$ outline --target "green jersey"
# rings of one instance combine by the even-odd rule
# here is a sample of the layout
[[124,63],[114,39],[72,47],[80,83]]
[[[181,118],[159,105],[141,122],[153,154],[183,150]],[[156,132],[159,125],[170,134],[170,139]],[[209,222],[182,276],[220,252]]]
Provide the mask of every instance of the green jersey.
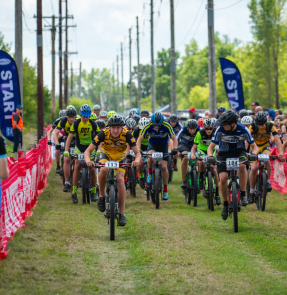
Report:
[[194,144],[196,144],[198,150],[207,151],[208,148],[211,142],[213,135],[215,131],[214,129],[211,135],[207,135],[205,130],[203,129],[202,128],[199,132],[198,131],[194,140]]

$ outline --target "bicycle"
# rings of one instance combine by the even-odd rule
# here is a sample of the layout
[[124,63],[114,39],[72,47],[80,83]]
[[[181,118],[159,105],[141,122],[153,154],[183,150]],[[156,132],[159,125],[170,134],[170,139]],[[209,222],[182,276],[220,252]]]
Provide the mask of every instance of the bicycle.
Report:
[[[136,185],[138,181],[137,178],[137,172],[136,167],[128,167],[127,170],[127,183],[131,196],[136,197]],[[128,162],[126,163],[130,163],[135,159],[135,155],[133,151],[131,149],[129,154],[127,154],[127,155]]]
[[78,162],[79,160],[82,164],[82,203],[84,204],[89,203],[87,204],[92,204],[91,193],[92,189],[91,186],[90,177],[90,173],[89,169],[86,164],[84,157],[84,153],[79,153],[78,156]]
[[169,176],[168,183],[172,182],[173,178],[173,157],[170,151],[168,154],[169,155],[168,157],[168,161],[167,165]]
[[145,193],[147,196],[147,201],[150,201],[151,197],[151,193],[150,190],[149,185],[146,181],[148,174],[148,169],[147,160],[148,156],[147,155],[147,151],[140,152],[142,153],[142,156],[144,160],[143,167],[143,171],[145,182],[145,186],[144,191],[145,189]]

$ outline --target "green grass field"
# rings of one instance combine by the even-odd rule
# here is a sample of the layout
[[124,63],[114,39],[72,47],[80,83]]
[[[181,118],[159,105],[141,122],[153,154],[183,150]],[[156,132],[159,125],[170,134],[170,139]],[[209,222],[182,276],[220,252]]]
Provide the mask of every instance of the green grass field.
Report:
[[257,212],[254,204],[245,208],[239,213],[239,233],[235,234],[233,230],[232,219],[224,221],[220,218],[221,207],[216,207],[214,212],[208,212],[205,199],[199,194],[198,208],[194,208],[186,204],[180,188],[180,178],[178,172],[169,190],[170,200],[162,203],[158,211],[151,202],[147,202],[142,190],[137,188],[138,196],[134,199],[127,193],[126,215],[129,220],[125,228],[116,228],[116,241],[109,241],[109,227],[105,218],[97,209],[96,204],[90,205],[72,204],[69,193],[63,193],[60,178],[55,173],[54,165],[48,180],[49,185],[40,197],[32,217],[26,221],[27,228],[19,230],[8,246],[10,250],[8,258],[0,262],[0,294],[159,294],[287,294],[287,196],[273,192],[269,195],[265,212]]

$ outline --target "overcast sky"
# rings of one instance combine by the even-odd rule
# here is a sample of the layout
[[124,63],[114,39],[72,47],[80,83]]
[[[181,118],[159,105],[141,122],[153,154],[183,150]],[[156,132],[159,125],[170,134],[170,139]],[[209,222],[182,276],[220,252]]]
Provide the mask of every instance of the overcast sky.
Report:
[[[132,26],[132,60],[133,66],[137,64],[136,53],[136,16],[139,16],[140,38],[140,63],[150,63],[150,7],[149,2],[142,0],[68,0],[68,14],[74,16],[74,20],[69,20],[69,25],[76,24],[77,28],[69,28],[69,52],[78,52],[78,55],[72,55],[69,60],[69,69],[71,61],[77,71],[81,60],[83,69],[89,70],[93,68],[107,68],[112,69],[112,65],[116,60],[116,55],[120,53],[120,42],[124,43],[124,80],[128,82],[128,29]],[[175,6],[175,47],[182,55],[185,45],[194,37],[201,48],[207,45],[207,13],[206,8],[207,0],[174,0]],[[232,39],[237,38],[245,43],[252,40],[249,21],[249,11],[247,7],[249,0],[214,0],[215,6],[215,31],[226,34]],[[23,11],[25,15],[23,19],[23,57],[27,57],[34,66],[37,62],[36,37],[36,21],[33,17],[36,13],[36,0],[23,0]],[[154,41],[155,53],[163,48],[167,49],[170,45],[170,11],[169,0],[154,0],[154,13],[155,28]],[[0,15],[1,20],[0,31],[4,34],[6,42],[12,43],[12,52],[14,52],[15,9],[13,0],[7,1],[2,0]],[[51,32],[46,30],[43,34],[44,74],[44,84],[51,88]],[[42,6],[43,16],[59,15],[59,0],[44,0]],[[56,92],[58,92],[58,75],[57,71],[56,76]],[[43,26],[50,24],[51,20],[43,20]],[[65,2],[63,1],[61,10],[65,11]],[[58,51],[58,33],[56,43],[56,51]],[[57,56],[56,67],[58,71],[58,56]]]

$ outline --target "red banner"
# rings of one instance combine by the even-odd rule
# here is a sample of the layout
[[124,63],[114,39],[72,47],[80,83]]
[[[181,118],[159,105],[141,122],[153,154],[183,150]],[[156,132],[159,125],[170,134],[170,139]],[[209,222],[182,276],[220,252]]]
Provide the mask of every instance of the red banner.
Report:
[[[273,189],[277,191],[282,194],[287,194],[287,178],[286,180],[287,172],[287,164],[286,162],[282,162],[278,160],[273,161],[272,159],[271,164],[271,176],[270,181]],[[272,148],[271,151],[271,155],[278,155],[278,149],[276,148]],[[287,152],[285,152],[285,158],[287,158]]]
[[47,177],[52,164],[52,160],[51,147],[47,145],[48,138],[46,137],[39,142],[36,147],[27,152],[26,156],[22,153],[20,153],[17,161],[8,160],[9,169],[10,173],[9,178],[1,183],[1,189],[2,193],[1,198],[0,233],[0,260],[7,257],[8,252],[6,249],[7,243],[14,235],[18,229],[24,226],[25,217],[26,218],[32,215],[31,208],[35,207],[37,202],[37,197],[41,194],[43,189],[47,186]]

